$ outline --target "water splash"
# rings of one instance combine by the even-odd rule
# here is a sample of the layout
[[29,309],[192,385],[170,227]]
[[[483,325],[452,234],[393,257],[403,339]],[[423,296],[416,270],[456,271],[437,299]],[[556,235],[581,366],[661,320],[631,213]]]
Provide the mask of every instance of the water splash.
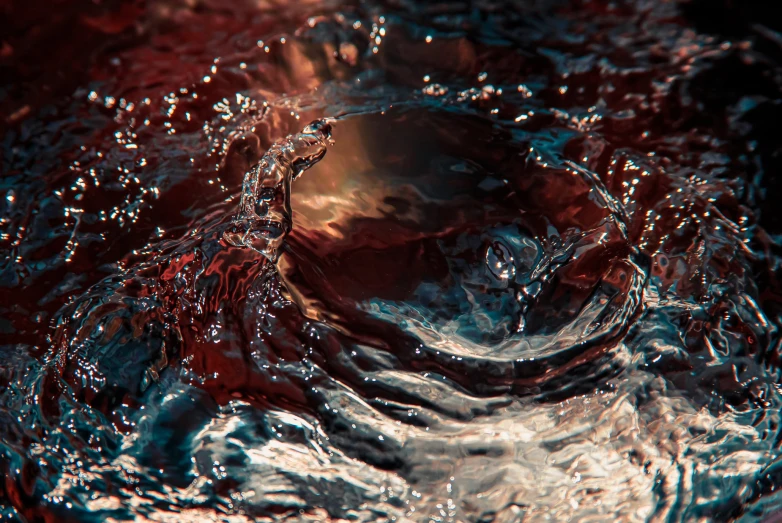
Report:
[[[778,18],[741,10],[774,3],[623,1],[274,3],[252,2],[72,3],[43,21],[34,1],[12,3],[0,56],[14,83],[0,87],[3,164],[0,180],[0,473],[0,512],[4,521],[442,521],[764,521],[782,508],[780,430],[780,221],[771,196],[778,187],[780,96]],[[340,115],[338,142],[319,163],[329,132],[321,122],[298,134],[304,122]],[[729,28],[711,22],[713,12],[732,13]]]
[[259,162],[246,174],[243,182],[240,209],[231,226],[224,234],[224,239],[232,245],[249,247],[264,255],[272,261],[276,261],[279,248],[292,226],[291,193],[291,183],[305,171],[322,159],[326,152],[327,145],[331,139],[331,124],[324,119],[310,123],[301,133],[288,137],[272,146]]

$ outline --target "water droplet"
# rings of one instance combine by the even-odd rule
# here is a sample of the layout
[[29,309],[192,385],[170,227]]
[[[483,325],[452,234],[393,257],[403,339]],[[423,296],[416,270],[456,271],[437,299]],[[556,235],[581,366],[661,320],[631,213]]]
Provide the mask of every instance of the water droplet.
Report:
[[487,248],[486,257],[486,264],[492,274],[498,279],[502,281],[507,281],[514,278],[516,273],[516,269],[513,257],[510,251],[506,246],[499,242],[495,241]]

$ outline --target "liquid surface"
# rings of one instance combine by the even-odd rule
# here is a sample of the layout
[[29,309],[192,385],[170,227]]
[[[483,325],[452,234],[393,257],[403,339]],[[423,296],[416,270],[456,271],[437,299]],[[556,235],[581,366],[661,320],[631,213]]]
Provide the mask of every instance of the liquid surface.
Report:
[[15,1],[1,7],[7,32],[0,35],[2,173],[0,183],[0,521],[307,522],[782,521],[780,426],[780,214],[779,210],[782,16],[766,2],[531,1],[527,2],[235,2],[167,0],[146,5],[115,1],[43,5]]

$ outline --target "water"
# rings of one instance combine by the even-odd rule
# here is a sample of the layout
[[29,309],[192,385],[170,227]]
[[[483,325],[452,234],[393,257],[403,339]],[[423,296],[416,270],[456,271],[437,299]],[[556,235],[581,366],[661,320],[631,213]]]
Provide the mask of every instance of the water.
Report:
[[0,351],[0,507],[3,521],[395,521],[399,522],[674,521],[778,521],[780,473],[780,215],[776,209],[780,103],[780,17],[767,3],[606,1],[454,2],[184,2],[169,0],[148,6],[108,1],[61,6],[42,19],[36,2],[12,2],[5,10],[0,97],[3,160],[0,193]]

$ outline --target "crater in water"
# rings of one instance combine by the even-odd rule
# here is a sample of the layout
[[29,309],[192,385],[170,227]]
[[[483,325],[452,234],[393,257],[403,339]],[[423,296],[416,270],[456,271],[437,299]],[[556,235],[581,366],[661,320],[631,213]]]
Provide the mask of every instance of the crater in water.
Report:
[[[603,184],[552,155],[547,161],[537,160],[527,140],[496,128],[490,120],[453,112],[408,109],[346,118],[338,124],[339,140],[326,161],[314,168],[308,177],[297,184],[293,200],[299,219],[281,263],[283,275],[294,300],[312,320],[325,321],[357,336],[370,336],[374,329],[384,333],[385,345],[403,339],[416,353],[406,356],[426,363],[467,388],[484,392],[535,390],[558,373],[550,373],[574,358],[593,359],[589,351],[610,342],[624,332],[637,309],[646,271],[634,260],[640,256],[626,236],[623,219],[611,210]],[[391,334],[377,323],[396,325],[402,332]],[[401,347],[391,350],[398,358],[406,351]]]

